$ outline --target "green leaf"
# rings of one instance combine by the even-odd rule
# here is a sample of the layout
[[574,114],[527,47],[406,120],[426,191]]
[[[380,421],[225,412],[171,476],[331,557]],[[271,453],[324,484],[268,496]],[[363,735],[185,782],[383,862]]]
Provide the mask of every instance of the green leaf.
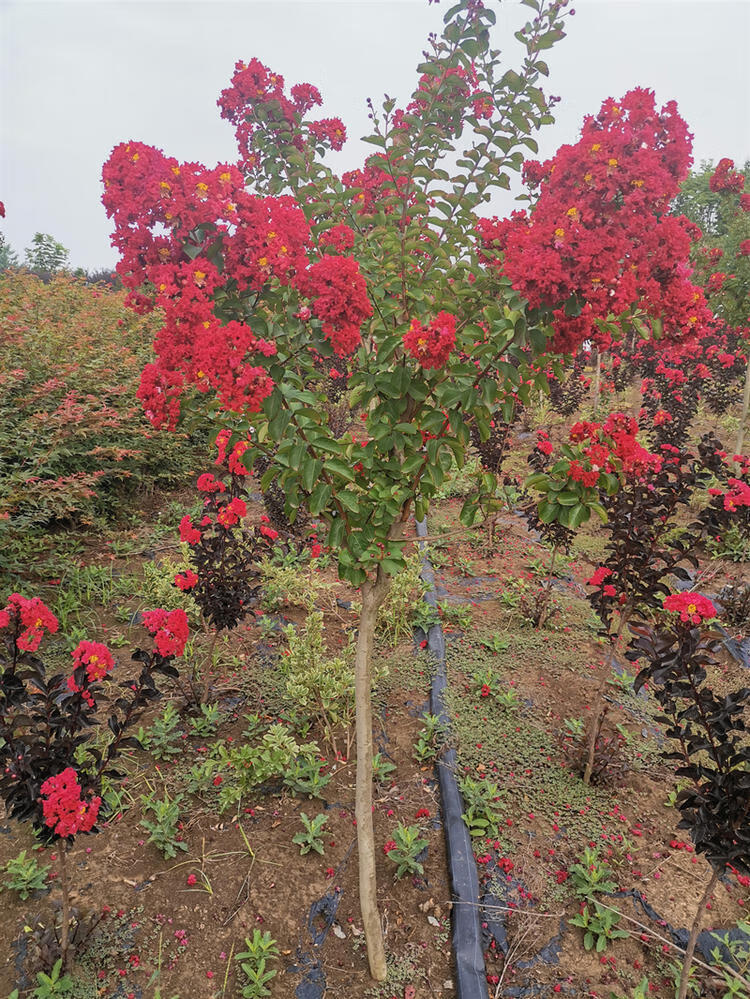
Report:
[[307,492],[311,492],[315,484],[319,479],[323,468],[323,463],[317,459],[306,458],[301,467],[301,481],[303,489]]
[[312,516],[316,516],[328,506],[332,493],[331,487],[327,482],[320,481],[313,491],[308,502],[308,507]]
[[345,528],[345,521],[339,516],[332,521],[329,531],[328,543],[332,549],[340,549],[344,538]]
[[280,442],[292,418],[288,410],[282,408],[275,418],[270,421],[268,425],[268,433],[271,440],[275,443]]
[[608,519],[607,513],[601,505],[597,503],[590,503],[588,508],[592,511],[597,514],[602,522],[606,523]]
[[349,482],[355,482],[355,475],[350,465],[339,459],[328,459],[325,464],[326,469]]
[[345,509],[352,513],[357,513],[359,510],[359,501],[357,496],[349,490],[342,490],[336,494],[338,500]]
[[559,506],[555,503],[545,500],[538,505],[538,514],[542,523],[549,524],[556,520],[560,512],[563,508],[557,507]]
[[565,32],[558,30],[553,30],[542,35],[538,40],[535,47],[539,50],[549,49],[558,41],[565,37]]
[[582,504],[578,503],[572,509],[570,513],[569,526],[571,529],[575,529],[588,520],[590,516],[590,511],[588,507]]
[[524,88],[524,81],[514,70],[508,70],[502,78],[500,82],[502,86],[506,86],[515,93],[520,93]]

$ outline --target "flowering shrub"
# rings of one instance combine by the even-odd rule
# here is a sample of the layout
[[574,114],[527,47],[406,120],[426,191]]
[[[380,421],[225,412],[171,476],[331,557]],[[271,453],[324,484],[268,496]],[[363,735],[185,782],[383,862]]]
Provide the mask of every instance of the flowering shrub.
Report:
[[742,452],[750,402],[750,312],[748,305],[750,294],[750,195],[748,187],[749,164],[745,163],[744,170],[736,170],[732,160],[724,157],[715,168],[707,164],[684,183],[677,200],[679,207],[700,224],[704,232],[704,238],[694,246],[692,254],[696,279],[704,285],[709,305],[726,326],[729,341],[723,351],[720,374],[724,395],[745,372],[745,385],[740,424],[735,450]]
[[[183,650],[186,624],[184,611],[146,613],[153,623],[170,618],[157,636],[155,652],[137,650],[133,658],[143,664],[139,678],[120,682],[122,693],[111,701],[108,722],[113,738],[103,753],[89,745],[92,739],[98,700],[106,699],[101,683],[111,675],[115,666],[113,655],[104,643],[81,641],[71,654],[70,672],[48,677],[45,662],[36,655],[45,634],[57,632],[58,621],[38,598],[27,599],[13,593],[0,614],[0,660],[3,668],[0,677],[0,755],[3,766],[0,789],[11,817],[32,821],[38,833],[50,840],[75,834],[62,832],[48,819],[61,795],[66,800],[94,793],[102,775],[116,775],[109,764],[122,749],[133,742],[123,735],[147,704],[158,697],[155,675],[178,676],[171,660]],[[70,768],[77,750],[86,746],[94,769]],[[86,830],[93,828],[96,814]],[[40,794],[50,800],[45,804]]]
[[[58,620],[37,597],[29,599],[13,593],[0,613],[0,791],[8,817],[31,822],[38,836],[45,842],[60,841],[63,897],[61,957],[66,960],[70,919],[67,875],[64,867],[66,844],[80,833],[97,832],[96,823],[107,815],[100,792],[102,777],[118,779],[121,775],[113,764],[121,750],[138,744],[126,731],[135,722],[147,704],[159,697],[156,676],[177,677],[172,661],[184,636],[184,612],[176,610],[166,623],[171,639],[157,633],[156,651],[137,649],[132,658],[143,665],[137,678],[120,681],[120,694],[110,700],[100,686],[114,669],[114,658],[105,644],[82,640],[72,653],[71,672],[49,676],[45,662],[35,654],[46,634],[57,632]],[[97,702],[109,701],[107,722],[111,737],[103,750],[93,743],[98,726]],[[153,611],[152,615],[165,615],[165,611]]]
[[703,463],[713,477],[708,489],[709,501],[699,512],[694,527],[708,540],[720,541],[729,531],[734,531],[741,543],[750,544],[750,457],[741,454],[729,455],[715,435],[707,433],[699,444],[699,452]]
[[614,413],[603,424],[582,421],[573,425],[569,432],[569,442],[561,446],[557,461],[552,458],[554,449],[545,431],[539,434],[536,446],[538,471],[527,479],[526,486],[542,493],[544,498],[538,503],[538,518],[544,524],[558,523],[565,528],[575,529],[590,518],[592,511],[605,521],[606,514],[600,500],[601,495],[612,496],[623,482],[639,477],[661,466],[662,459],[643,448],[636,439],[639,429],[637,421],[620,413]]
[[750,748],[747,743],[745,718],[750,697],[750,688],[744,687],[718,696],[708,684],[708,671],[717,664],[715,654],[719,648],[718,635],[701,627],[717,613],[710,600],[696,593],[684,593],[666,597],[664,606],[671,616],[665,624],[655,629],[643,624],[630,626],[635,635],[629,658],[642,666],[633,684],[637,692],[646,682],[663,710],[663,725],[674,748],[664,754],[679,765],[676,773],[686,785],[676,794],[675,807],[682,813],[678,828],[689,830],[697,854],[703,853],[714,871],[699,905],[686,950],[681,977],[680,999],[686,996],[688,974],[699,927],[699,916],[719,877],[730,867],[742,874],[750,874],[750,827],[747,818],[750,807]]
[[234,628],[247,611],[260,586],[260,562],[271,554],[279,539],[279,532],[271,527],[267,516],[263,516],[259,526],[247,527],[241,523],[247,512],[248,492],[248,470],[242,459],[252,444],[246,439],[240,439],[233,444],[231,431],[221,431],[216,440],[218,455],[215,463],[218,473],[203,473],[197,480],[198,491],[203,495],[203,514],[196,527],[187,514],[180,523],[180,539],[190,545],[190,568],[175,576],[175,586],[191,594],[200,607],[206,621],[218,628]]

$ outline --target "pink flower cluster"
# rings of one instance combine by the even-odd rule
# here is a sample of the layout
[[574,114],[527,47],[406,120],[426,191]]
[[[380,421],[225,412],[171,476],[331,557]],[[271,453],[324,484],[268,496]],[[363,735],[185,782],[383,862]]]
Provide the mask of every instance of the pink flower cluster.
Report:
[[359,265],[353,258],[328,255],[324,255],[310,266],[301,284],[305,294],[313,300],[312,312],[321,321],[324,335],[330,342],[337,356],[345,356],[355,352],[361,341],[360,329],[365,320],[372,315],[373,309],[368,297],[366,283],[359,271]]
[[105,644],[83,640],[72,653],[74,664],[74,674],[69,677],[67,683],[68,688],[71,692],[81,694],[91,708],[95,703],[89,690],[85,686],[79,686],[75,678],[75,671],[85,666],[85,680],[90,684],[104,679],[114,667],[114,658]]
[[183,610],[178,608],[169,612],[163,609],[157,609],[143,613],[143,621],[145,626],[154,636],[155,646],[161,656],[181,656],[189,636],[189,628],[187,616]]
[[444,367],[456,343],[456,318],[451,314],[442,310],[425,328],[417,319],[413,320],[409,329],[403,337],[405,351],[425,369],[435,369]]
[[0,630],[15,629],[17,633],[16,645],[21,651],[36,652],[46,632],[55,633],[58,629],[58,620],[38,597],[27,599],[17,593],[12,593],[8,599],[8,603],[4,609],[0,611]]
[[272,71],[257,59],[252,59],[249,63],[237,62],[230,86],[223,91],[218,102],[222,117],[232,122],[246,169],[252,169],[257,163],[257,136],[262,133],[279,144],[292,145],[301,152],[310,144],[324,145],[334,150],[340,150],[346,140],[346,130],[340,118],[327,118],[305,122],[302,117],[314,107],[322,104],[321,94],[315,86],[305,83],[294,85],[286,97],[284,76]]
[[616,594],[616,588],[610,583],[604,582],[614,574],[609,567],[599,566],[587,581],[588,584],[602,589],[603,596],[614,597]]
[[65,838],[75,835],[80,832],[90,832],[96,822],[101,804],[100,796],[93,796],[88,802],[82,799],[77,772],[72,768],[68,767],[59,775],[48,778],[41,786],[41,794],[43,798],[43,813],[45,824],[53,829],[58,836]]
[[698,593],[684,592],[666,597],[663,605],[666,610],[679,614],[680,620],[684,623],[698,625],[703,621],[716,617],[716,609],[710,599]]
[[727,191],[735,193],[740,193],[744,190],[745,179],[743,174],[734,170],[734,160],[725,157],[720,160],[709,181],[710,191],[717,192]]

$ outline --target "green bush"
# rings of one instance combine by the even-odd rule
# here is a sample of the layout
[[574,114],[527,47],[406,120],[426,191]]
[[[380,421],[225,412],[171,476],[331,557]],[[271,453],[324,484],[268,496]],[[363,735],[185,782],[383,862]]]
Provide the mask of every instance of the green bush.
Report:
[[99,516],[112,517],[120,513],[124,499],[183,482],[196,459],[196,448],[187,447],[186,435],[154,431],[136,397],[142,368],[150,358],[150,344],[161,320],[157,313],[143,319],[124,308],[124,294],[89,285],[68,275],[58,275],[46,285],[28,272],[8,271],[0,275],[0,313],[3,317],[4,334],[0,341],[0,530],[24,533],[31,528],[59,523],[89,523]]

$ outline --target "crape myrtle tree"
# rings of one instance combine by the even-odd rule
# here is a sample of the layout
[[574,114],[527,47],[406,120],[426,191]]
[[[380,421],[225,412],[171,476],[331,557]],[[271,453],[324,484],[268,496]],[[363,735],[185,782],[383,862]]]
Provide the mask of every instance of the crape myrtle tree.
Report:
[[710,305],[729,327],[733,337],[725,347],[721,360],[723,369],[737,376],[737,370],[744,364],[745,372],[740,419],[735,449],[740,454],[743,450],[748,414],[750,410],[750,186],[748,182],[750,164],[746,163],[743,170],[736,170],[734,162],[728,158],[722,158],[708,178],[708,185],[715,222],[712,230],[694,251],[698,279],[705,283]]
[[[181,409],[200,413],[234,434],[235,447],[252,440],[244,463],[264,458],[263,486],[275,481],[283,488],[290,521],[302,505],[326,523],[341,578],[361,588],[361,610],[355,662],[357,777],[356,811],[362,912],[371,974],[380,981],[386,974],[384,942],[377,910],[372,802],[371,660],[376,616],[393,576],[404,565],[404,525],[412,513],[421,518],[453,462],[463,463],[472,423],[485,438],[493,415],[523,379],[526,347],[543,352],[547,341],[545,328],[526,324],[521,296],[479,259],[475,210],[522,166],[525,148],[537,149],[530,133],[553,120],[539,79],[548,72],[541,54],[563,35],[563,0],[533,0],[534,18],[516,33],[523,53],[519,69],[499,69],[499,52],[489,45],[495,13],[474,0],[464,0],[446,13],[443,37],[431,37],[411,102],[403,109],[387,98],[378,114],[372,109],[374,153],[362,168],[338,177],[322,161],[328,149],[341,149],[347,133],[340,119],[313,117],[322,97],[312,84],[284,87],[284,79],[255,60],[238,64],[230,86],[220,95],[221,114],[235,126],[241,157],[238,165],[205,166],[179,162],[140,142],[118,145],[104,168],[104,203],[115,224],[113,241],[123,256],[117,268],[137,310],[163,309],[165,322],[155,344],[156,359],[143,372],[140,396],[154,424],[175,427]],[[356,433],[335,434],[329,424],[322,372],[347,362],[350,403],[362,416]],[[494,492],[495,478],[489,475],[462,514],[471,523],[483,495]]]
[[[574,316],[585,307],[585,288],[526,306],[527,289],[515,287],[477,232],[477,209],[522,166],[526,149],[537,150],[532,132],[553,120],[539,80],[549,72],[541,54],[563,36],[565,0],[524,0],[534,18],[516,33],[523,54],[517,69],[501,68],[489,35],[496,15],[477,0],[463,0],[446,12],[442,37],[431,36],[411,101],[402,109],[389,97],[371,116],[374,132],[365,140],[377,149],[360,169],[338,176],[323,162],[326,151],[341,149],[347,133],[340,119],[314,117],[322,96],[310,83],[291,86],[257,60],[239,64],[218,105],[234,126],[241,155],[238,165],[182,163],[139,141],[118,145],[103,169],[105,206],[115,225],[113,241],[121,254],[118,270],[135,310],[163,309],[164,325],[155,342],[155,359],[143,372],[140,396],[154,425],[173,427],[186,412],[232,434],[225,448],[241,447],[246,467],[262,458],[262,488],[274,482],[282,488],[290,522],[303,507],[326,524],[341,578],[362,589],[355,663],[357,777],[356,804],[361,906],[371,974],[380,981],[386,974],[384,942],[377,910],[372,805],[371,663],[376,614],[405,558],[404,527],[412,514],[421,519],[453,463],[463,465],[472,427],[486,440],[494,417],[509,420],[515,394],[523,401],[542,381],[548,347],[560,352],[576,349],[590,330],[585,323],[556,332],[566,304]],[[330,372],[346,366],[354,430],[331,426],[326,394]],[[462,510],[462,522],[470,524],[495,492],[496,479],[487,472]],[[676,145],[669,135],[670,110],[660,117],[651,100],[651,116],[667,157]],[[653,221],[662,201],[643,197],[639,207]],[[667,259],[660,272],[669,278],[676,270]]]

